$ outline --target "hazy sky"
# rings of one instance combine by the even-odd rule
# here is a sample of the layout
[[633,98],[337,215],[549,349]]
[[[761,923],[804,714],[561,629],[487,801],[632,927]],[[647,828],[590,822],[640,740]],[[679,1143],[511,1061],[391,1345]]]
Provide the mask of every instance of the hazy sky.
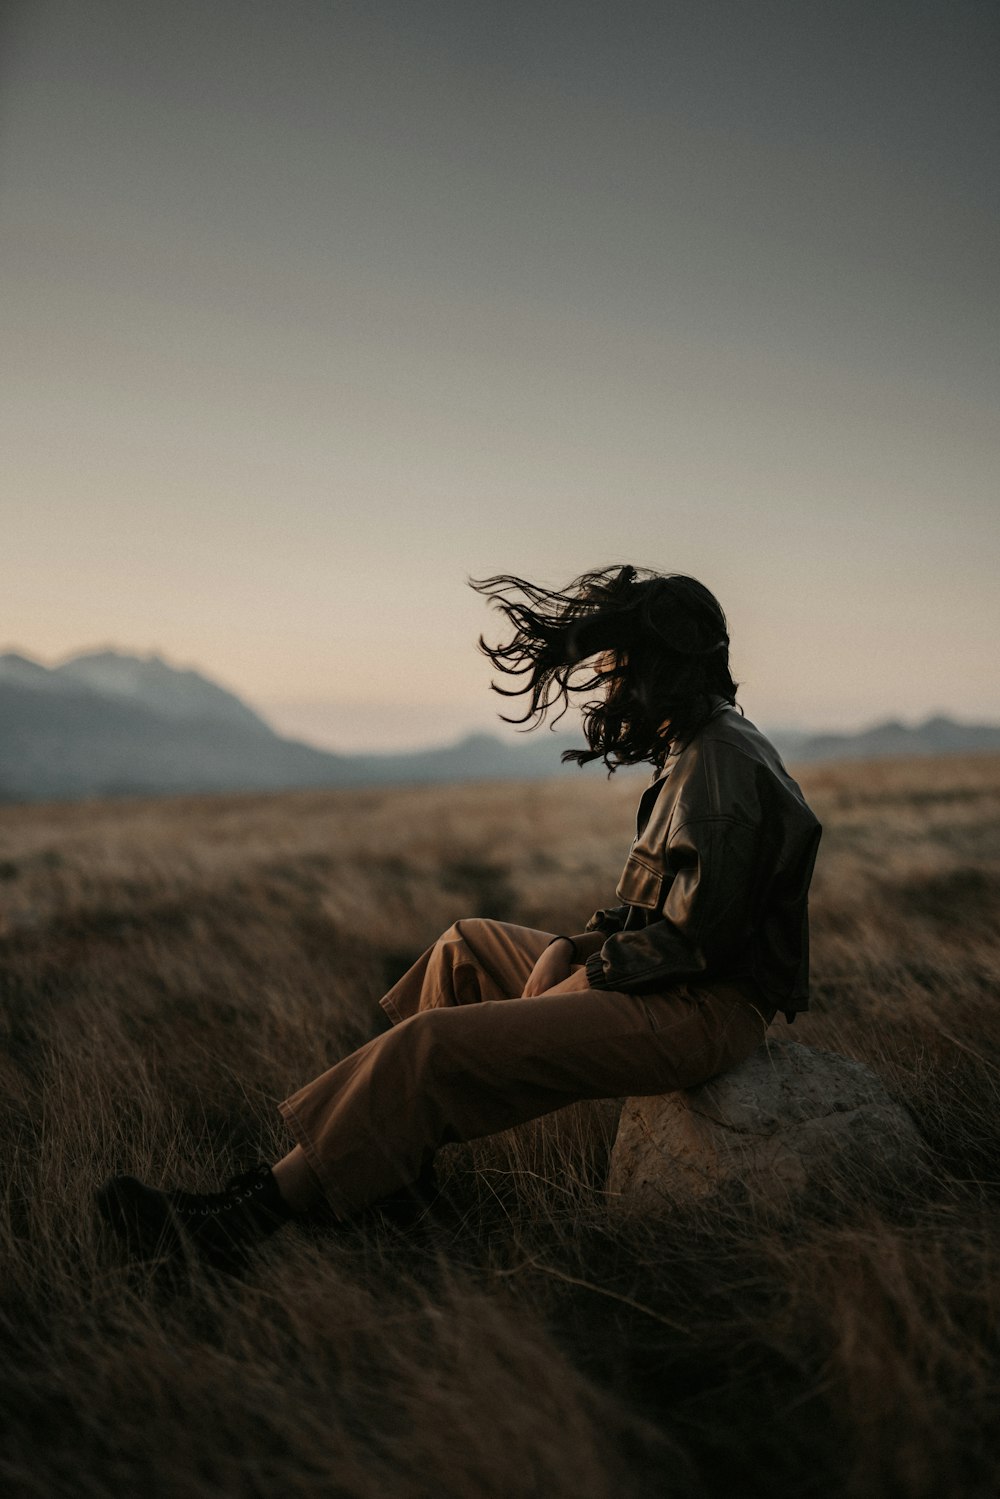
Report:
[[621,561],[700,577],[728,611],[741,706],[761,726],[853,727],[887,715],[1000,718],[998,196],[1000,12],[992,0],[591,3],[289,0],[8,0],[0,42],[2,513],[0,642],[50,661],[105,642],[198,666],[261,706],[279,726],[346,747],[436,742],[507,712],[474,639],[500,627],[465,577],[512,571],[559,586],[584,569]]

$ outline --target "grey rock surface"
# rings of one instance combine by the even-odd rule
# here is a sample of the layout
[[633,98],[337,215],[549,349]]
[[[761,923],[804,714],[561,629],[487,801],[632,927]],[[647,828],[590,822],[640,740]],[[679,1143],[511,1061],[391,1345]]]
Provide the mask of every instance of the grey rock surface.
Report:
[[866,1184],[905,1179],[922,1157],[922,1140],[908,1112],[890,1098],[879,1078],[863,1063],[794,1042],[769,1037],[745,1062],[693,1089],[649,1097],[633,1097],[624,1101],[610,1163],[606,1189],[624,1207],[650,1212],[720,1196],[782,1212],[806,1194],[829,1192],[836,1186],[863,1191]]

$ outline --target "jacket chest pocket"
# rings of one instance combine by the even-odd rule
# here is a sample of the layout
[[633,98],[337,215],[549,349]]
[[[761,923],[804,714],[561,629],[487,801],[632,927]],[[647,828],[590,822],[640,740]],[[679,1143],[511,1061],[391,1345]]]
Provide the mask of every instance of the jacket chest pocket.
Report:
[[626,903],[651,910],[659,908],[664,892],[665,878],[663,871],[633,851],[628,857],[616,890],[617,896]]

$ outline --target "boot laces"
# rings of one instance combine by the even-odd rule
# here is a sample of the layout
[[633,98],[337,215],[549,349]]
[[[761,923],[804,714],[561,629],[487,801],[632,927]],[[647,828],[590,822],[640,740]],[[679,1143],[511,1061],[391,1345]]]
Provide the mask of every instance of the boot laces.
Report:
[[253,1196],[264,1188],[269,1170],[268,1166],[260,1166],[232,1177],[221,1192],[210,1194],[177,1194],[174,1200],[174,1209],[186,1217],[208,1217],[232,1212],[251,1200]]

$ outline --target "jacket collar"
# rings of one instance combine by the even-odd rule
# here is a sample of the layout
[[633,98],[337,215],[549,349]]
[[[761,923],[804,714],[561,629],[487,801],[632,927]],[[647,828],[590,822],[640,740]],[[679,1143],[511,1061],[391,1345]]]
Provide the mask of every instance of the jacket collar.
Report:
[[[718,693],[710,693],[708,697],[710,708],[703,722],[702,727],[717,716],[726,708],[731,706],[726,698]],[[672,747],[666,757],[662,768],[654,774],[651,784],[655,783],[666,776],[672,769],[675,761],[683,751],[680,747]]]

